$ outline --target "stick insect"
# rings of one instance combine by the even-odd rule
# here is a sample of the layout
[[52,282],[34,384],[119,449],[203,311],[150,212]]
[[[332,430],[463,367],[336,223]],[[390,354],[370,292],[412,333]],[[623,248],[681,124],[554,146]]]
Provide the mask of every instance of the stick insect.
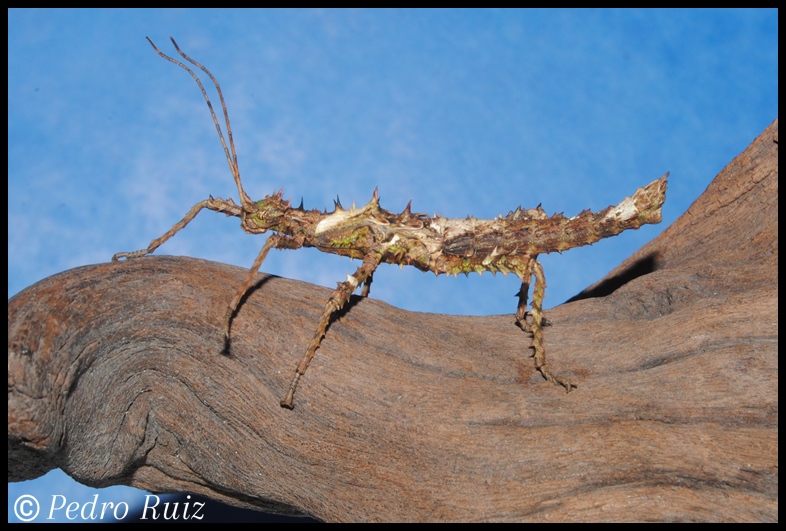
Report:
[[[489,272],[513,273],[521,280],[515,323],[531,336],[535,368],[548,381],[569,391],[576,386],[568,379],[554,375],[547,367],[543,335],[543,301],[545,294],[545,276],[537,255],[583,246],[643,225],[659,223],[666,190],[668,173],[623,200],[619,205],[594,213],[588,210],[568,219],[560,213],[549,217],[541,207],[526,210],[519,207],[505,216],[490,220],[470,218],[452,219],[411,212],[411,203],[398,215],[381,207],[377,189],[367,204],[359,208],[344,209],[337,200],[333,212],[292,207],[281,190],[258,201],[252,201],[243,188],[226,104],[219,84],[210,71],[184,53],[171,37],[177,53],[189,63],[202,70],[213,82],[220,100],[227,133],[226,139],[203,84],[190,66],[161,52],[148,37],[147,39],[158,55],[186,70],[196,81],[208,106],[239,194],[240,204],[210,196],[192,207],[181,221],[142,250],[115,254],[112,261],[137,258],[150,254],[181,230],[204,208],[241,219],[241,229],[252,234],[271,233],[226,309],[222,325],[224,340],[229,342],[231,322],[240,302],[271,249],[297,249],[311,246],[323,252],[360,259],[363,263],[335,289],[325,305],[314,335],[296,369],[281,407],[293,409],[296,389],[321,343],[333,316],[347,305],[352,294],[361,286],[361,296],[368,297],[375,270],[382,263],[412,266],[424,271],[450,275]],[[535,278],[531,311],[527,312],[529,285]]]

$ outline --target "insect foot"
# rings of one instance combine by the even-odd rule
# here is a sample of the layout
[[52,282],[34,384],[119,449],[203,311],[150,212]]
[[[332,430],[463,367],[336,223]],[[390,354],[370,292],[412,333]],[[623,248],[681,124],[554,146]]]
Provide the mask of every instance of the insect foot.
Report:
[[[200,79],[189,66],[163,53],[148,39],[157,54],[187,71],[197,83],[208,106],[240,198],[240,203],[211,197],[194,205],[178,223],[142,250],[115,254],[112,260],[133,259],[150,254],[181,230],[204,208],[240,219],[241,229],[252,234],[271,233],[225,311],[221,331],[226,343],[230,337],[232,319],[270,250],[312,247],[324,252],[362,260],[362,265],[335,289],[326,303],[313,336],[297,366],[281,406],[288,409],[294,409],[294,393],[327,332],[332,317],[346,306],[353,292],[362,285],[362,296],[368,296],[376,268],[382,263],[414,267],[420,270],[449,275],[490,272],[514,273],[522,280],[515,320],[518,326],[532,335],[535,367],[545,379],[569,391],[576,386],[567,379],[555,376],[547,369],[543,333],[544,320],[542,306],[545,295],[545,276],[537,255],[587,245],[643,225],[659,223],[667,186],[668,173],[618,203],[596,213],[586,210],[571,218],[558,214],[550,216],[540,207],[525,210],[520,207],[506,216],[488,220],[471,218],[453,219],[412,212],[410,204],[399,214],[381,208],[377,190],[365,206],[346,209],[336,200],[333,212],[292,207],[280,190],[258,201],[252,201],[243,189],[227,108],[219,83],[207,69],[182,52],[175,41],[171,39],[179,55],[210,78],[220,99],[227,138]],[[526,321],[529,284],[535,277],[531,309],[532,325]]]

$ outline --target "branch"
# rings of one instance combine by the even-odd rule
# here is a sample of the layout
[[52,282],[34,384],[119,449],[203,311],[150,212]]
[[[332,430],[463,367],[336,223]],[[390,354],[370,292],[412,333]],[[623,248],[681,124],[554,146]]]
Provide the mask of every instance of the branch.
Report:
[[8,300],[8,480],[32,479],[57,466],[79,481],[94,486],[126,484],[157,492],[188,491],[243,507],[311,515],[322,520],[515,520],[538,521],[641,520],[778,520],[777,119],[746,151],[732,161],[681,218],[604,279],[571,302],[548,312],[547,346],[553,371],[573,374],[580,388],[567,395],[542,380],[528,355],[529,338],[513,325],[513,316],[467,317],[410,313],[371,299],[354,298],[351,309],[334,322],[299,389],[295,412],[278,407],[294,367],[309,340],[330,290],[262,274],[234,319],[229,355],[222,355],[221,326],[224,307],[246,273],[244,269],[188,258],[154,257],[83,267],[47,278]]

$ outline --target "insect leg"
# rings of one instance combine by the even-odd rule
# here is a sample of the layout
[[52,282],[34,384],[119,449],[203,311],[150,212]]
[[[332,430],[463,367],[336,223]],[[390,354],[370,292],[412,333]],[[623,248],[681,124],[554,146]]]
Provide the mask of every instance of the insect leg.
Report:
[[370,287],[373,280],[373,270],[368,276],[366,280],[364,281],[362,290],[361,291],[361,296],[364,297],[368,297],[370,293]]
[[[546,368],[545,348],[543,338],[543,315],[542,306],[545,295],[545,276],[541,265],[536,259],[532,259],[528,265],[528,269],[524,276],[520,275],[523,283],[519,294],[519,304],[516,315],[517,323],[523,329],[532,333],[532,345],[535,351],[534,356],[536,368],[546,380],[554,384],[564,386],[569,393],[576,386],[566,379],[555,376]],[[531,309],[532,321],[531,326],[526,323],[526,308],[530,279],[534,274],[535,280]]]
[[365,283],[364,292],[370,283],[370,279],[381,260],[381,254],[373,251],[363,258],[363,263],[353,275],[348,276],[346,281],[339,283],[337,288],[328,300],[320,320],[315,334],[297,368],[285,399],[281,401],[281,407],[290,409],[294,408],[293,399],[299,380],[303,376],[323,339],[332,316],[346,305],[352,294],[361,283]]
[[200,202],[193,206],[185,216],[168,231],[158,238],[152,241],[146,249],[130,252],[123,252],[115,254],[112,258],[113,262],[122,259],[131,259],[141,257],[153,253],[155,250],[181,230],[191,221],[192,221],[201,210],[207,208],[219,212],[223,212],[230,216],[241,216],[241,211],[240,207],[230,200],[226,201],[220,199],[216,199],[212,198]]
[[271,248],[284,249],[296,249],[302,247],[302,244],[295,239],[276,234],[272,234],[267,240],[248,272],[246,277],[241,287],[237,290],[226,311],[224,316],[222,329],[225,340],[228,340],[230,336],[230,326],[232,318],[235,313],[242,298],[246,293],[251,285],[257,273]]
[[520,289],[517,295],[519,299],[516,315],[516,322],[518,326],[527,332],[531,331],[526,319],[530,279],[531,279],[531,274],[527,273],[525,274],[519,274],[522,284]]

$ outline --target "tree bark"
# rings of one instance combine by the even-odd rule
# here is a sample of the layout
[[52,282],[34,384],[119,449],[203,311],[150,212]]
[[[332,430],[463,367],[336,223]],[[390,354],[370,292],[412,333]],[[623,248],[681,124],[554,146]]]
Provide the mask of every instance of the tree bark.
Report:
[[220,332],[224,308],[247,271],[217,263],[161,256],[77,268],[45,279],[8,300],[8,480],[32,479],[57,466],[82,483],[95,486],[125,484],[157,492],[190,491],[235,505],[285,513],[304,513],[326,521],[409,520],[581,521],[602,520],[777,521],[778,512],[778,275],[778,119],[733,160],[679,220],[593,287],[547,314],[546,343],[551,370],[572,377],[579,387],[568,395],[543,381],[530,358],[529,337],[513,325],[513,316],[467,317],[410,313],[371,299],[353,298],[352,307],[332,324],[296,394],[294,412],[278,406],[330,293],[329,289],[261,274],[235,317],[227,356]]

